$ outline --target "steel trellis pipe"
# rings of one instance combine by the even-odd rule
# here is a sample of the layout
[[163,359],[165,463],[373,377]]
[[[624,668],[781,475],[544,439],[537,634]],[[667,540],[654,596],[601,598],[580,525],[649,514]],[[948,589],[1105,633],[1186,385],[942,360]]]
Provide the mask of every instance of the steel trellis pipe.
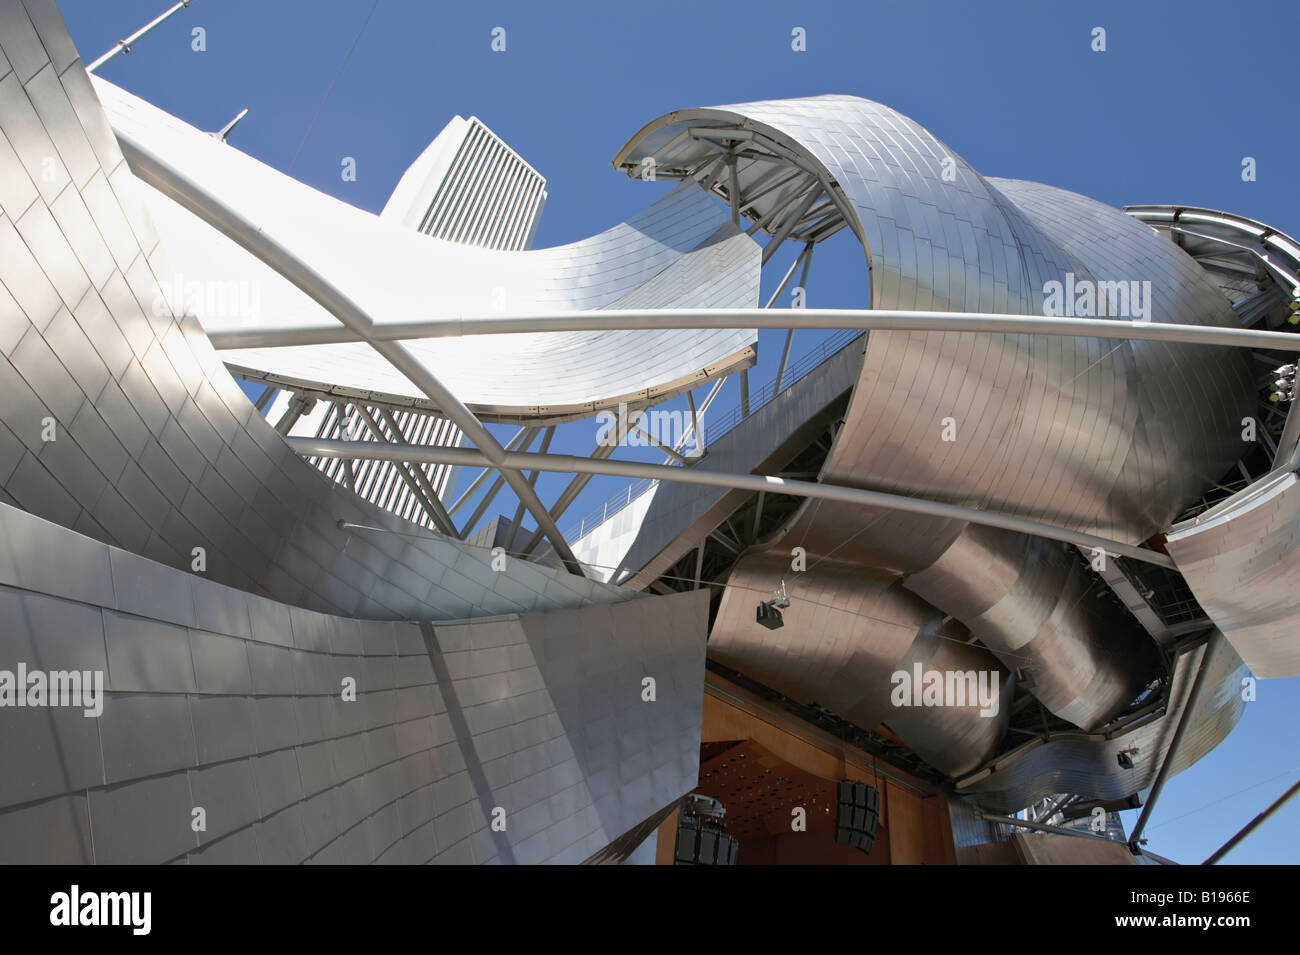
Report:
[[666,329],[788,328],[1000,333],[1165,342],[1300,351],[1300,333],[1096,318],[1069,318],[1039,315],[871,309],[719,309],[647,309],[568,311],[512,316],[456,316],[375,324],[364,338],[355,332],[335,325],[315,325],[286,330],[212,332],[209,337],[217,349],[296,346],[373,340],[380,342],[489,334]]
[[1264,822],[1283,806],[1300,791],[1300,779],[1283,794],[1201,864],[1206,865],[1214,865],[1219,861]]
[[[751,474],[726,473],[621,460],[598,460],[568,455],[527,453],[507,453],[496,466],[502,468],[601,474],[635,478],[646,478],[841,501],[981,524],[1101,550],[1175,570],[1173,559],[1157,551],[1009,515],[914,497],[822,483]],[[402,460],[414,462],[482,466],[488,461],[482,451],[472,449],[335,441],[302,437],[285,439],[299,455],[361,459]]]

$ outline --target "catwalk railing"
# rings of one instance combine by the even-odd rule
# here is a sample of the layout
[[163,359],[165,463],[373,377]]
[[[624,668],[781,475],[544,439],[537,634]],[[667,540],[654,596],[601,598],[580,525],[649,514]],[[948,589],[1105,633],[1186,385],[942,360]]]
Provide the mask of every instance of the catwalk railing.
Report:
[[[748,415],[741,406],[735,406],[703,428],[705,450],[739,424],[836,354],[862,337],[866,333],[857,329],[842,329],[835,332],[786,367],[778,390],[775,376],[757,389],[751,391]],[[572,543],[577,542],[627,507],[659,482],[653,479],[639,479],[616,493],[600,507],[596,508],[565,532],[565,539]]]

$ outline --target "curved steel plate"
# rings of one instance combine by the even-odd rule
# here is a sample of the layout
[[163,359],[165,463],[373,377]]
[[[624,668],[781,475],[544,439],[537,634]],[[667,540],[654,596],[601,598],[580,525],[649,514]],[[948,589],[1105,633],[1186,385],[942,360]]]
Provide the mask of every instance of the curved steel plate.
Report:
[[[1001,334],[871,332],[847,415],[820,477],[834,483],[914,495],[1009,513],[1136,544],[1157,533],[1240,456],[1240,421],[1254,399],[1247,357],[1201,346]],[[750,159],[737,163],[740,208],[753,220],[775,224],[790,194],[765,189],[774,158],[821,184],[865,246],[872,307],[1051,314],[1231,326],[1237,321],[1222,294],[1187,255],[1129,216],[1082,196],[1032,183],[985,179],[921,126],[885,106],[853,97],[829,96],[676,111],[646,125],[613,160],[631,172],[649,157],[662,169],[689,171],[717,152],[717,140],[728,139]],[[818,501],[761,557],[744,557],[731,576],[712,638],[713,652],[777,688],[831,697],[869,722],[879,710],[863,706],[863,681],[880,678],[844,668],[846,634],[867,647],[876,668],[889,668],[897,648],[860,618],[873,568],[923,594],[933,606],[960,619],[1010,664],[1034,673],[1034,692],[1057,714],[1083,727],[1099,725],[1123,708],[1157,671],[1154,647],[1138,627],[1117,639],[1114,624],[1096,604],[1074,556],[1058,545],[933,519]],[[793,577],[785,629],[764,636],[749,617],[756,593],[773,589],[794,545],[806,548],[809,572]],[[1093,291],[1092,312],[1072,292],[1087,287]],[[831,627],[822,619],[831,611],[844,617]]]
[[[657,307],[754,307],[758,304],[759,250],[699,188],[685,183],[628,221],[589,239],[550,249],[509,253],[469,247],[418,234],[309,188],[100,79],[94,81],[115,130],[189,177],[305,260],[380,323],[424,317],[579,309]],[[643,404],[753,363],[757,333],[751,328],[698,331],[629,331],[506,335],[409,341],[407,348],[473,411],[510,416],[586,415],[618,403]],[[141,184],[176,270],[161,281],[174,307],[194,309],[206,331],[283,330],[332,322],[332,317],[291,281],[167,198]],[[364,343],[228,350],[223,360],[268,381],[334,394],[431,409],[423,394]],[[196,282],[197,303],[187,289]]]
[[1261,480],[1193,521],[1177,525],[1168,533],[1167,546],[1198,601],[1258,678],[1300,676],[1300,607],[1296,598],[1300,590],[1300,479],[1291,471]]

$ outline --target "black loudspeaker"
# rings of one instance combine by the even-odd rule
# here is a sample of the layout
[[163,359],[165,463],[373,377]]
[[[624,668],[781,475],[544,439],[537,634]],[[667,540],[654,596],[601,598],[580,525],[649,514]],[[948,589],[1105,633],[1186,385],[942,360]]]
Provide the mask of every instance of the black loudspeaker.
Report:
[[738,852],[737,840],[724,832],[698,825],[696,821],[683,819],[678,825],[675,858],[675,865],[735,865]]
[[869,854],[875,841],[879,819],[879,791],[861,781],[843,780],[837,784],[837,808],[835,838],[838,844],[851,846]]
[[684,802],[677,828],[674,865],[735,865],[738,853],[738,841],[726,832],[722,820],[723,808],[715,799],[691,795]]
[[770,602],[762,602],[757,605],[756,622],[771,630],[780,629],[783,625],[783,617],[781,611]]

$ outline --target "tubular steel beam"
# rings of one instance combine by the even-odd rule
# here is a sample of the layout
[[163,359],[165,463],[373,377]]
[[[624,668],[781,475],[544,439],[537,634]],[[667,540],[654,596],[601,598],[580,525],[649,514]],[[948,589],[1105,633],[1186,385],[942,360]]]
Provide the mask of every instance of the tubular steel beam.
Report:
[[[550,512],[553,519],[558,520],[595,475],[590,472],[576,474],[551,507]],[[597,445],[589,459],[602,460],[609,457],[617,447],[613,444]],[[544,535],[537,529],[523,547],[522,554],[526,556],[540,543]]]
[[297,422],[315,403],[314,399],[309,398],[296,391],[290,398],[284,413],[278,422],[274,425],[274,429],[283,436],[287,435],[292,428]]
[[[752,236],[780,220],[792,202],[798,199],[808,184],[806,177],[800,172],[796,172],[793,176],[782,181],[779,185],[784,186],[792,182],[774,201],[767,213],[755,219],[752,225],[746,230],[746,234]],[[771,189],[754,190],[752,187],[748,199],[750,206]]]
[[[686,431],[676,443],[675,449],[680,450],[690,438],[694,435],[694,444],[698,452],[697,460],[705,454],[705,435],[699,420],[706,414],[728,378],[717,379],[697,411],[695,408],[693,394],[688,391],[687,396],[689,408],[691,412],[691,422]],[[663,463],[667,464],[670,459],[666,458]]]
[[[419,465],[413,465],[408,462],[390,462],[401,480],[405,484],[422,508],[434,521],[439,531],[455,535],[454,525],[449,528],[443,525],[441,519],[435,512],[423,487],[416,483],[413,472],[424,474]],[[390,442],[395,439],[383,431],[365,406],[359,404],[354,406],[361,422],[376,441]],[[398,429],[394,429],[398,442],[405,443],[405,435]]]
[[805,244],[805,248],[796,257],[785,274],[781,282],[764,307],[765,309],[769,309],[773,308],[777,300],[784,292],[799,265],[803,259],[808,253],[809,246]]
[[805,197],[786,218],[773,237],[764,247],[761,256],[761,263],[766,264],[789,235],[798,221],[808,210],[817,197],[824,193],[819,182],[809,189]]
[[1209,668],[1209,660],[1222,636],[1217,629],[1212,631],[1206,642],[1194,681],[1182,710],[1174,736],[1164,756],[1147,800],[1128,840],[1130,851],[1139,851],[1139,838],[1161,793],[1184,735],[1191,722],[1190,715],[1197,702]]
[[[417,498],[437,527],[444,533],[459,538],[454,522],[445,509],[435,489],[419,466],[411,466],[408,473],[404,468],[400,476],[405,480],[409,477],[408,485],[414,493],[418,489]],[[391,412],[381,407],[379,413],[384,423],[390,430],[394,438],[403,443],[408,439]],[[378,440],[385,440],[365,406],[358,406],[364,422]]]
[[[493,472],[491,468],[484,468],[475,478],[468,489],[460,495],[447,511],[452,518],[476,492]],[[528,427],[521,427],[505,446],[507,451],[516,451],[521,443],[527,436],[531,444],[531,434],[535,433],[535,429]]]
[[[524,512],[524,504],[520,502],[513,517],[511,527],[505,548],[506,553],[513,553],[513,547],[519,529],[521,525]],[[556,427],[552,425],[545,430],[540,448],[540,452],[544,454],[548,452]],[[534,487],[541,472],[537,470],[533,470],[527,479],[530,487]]]
[[[1176,570],[1173,560],[1160,552],[1013,516],[913,497],[814,482],[789,480],[763,475],[723,473],[621,460],[600,461],[569,455],[522,453],[506,453],[501,468],[601,474],[785,494],[793,496],[832,500],[970,522],[1103,550],[1113,555],[1124,556]],[[480,450],[340,441],[306,438],[288,438],[287,443],[302,456],[403,460],[482,467],[487,458]]]
[[[504,475],[498,471],[487,491],[463,526],[461,537],[467,538],[500,490],[504,483]],[[530,429],[522,448],[525,452],[531,446],[533,441],[540,432],[534,429]],[[484,475],[492,472],[489,470],[484,470]]]
[[640,434],[649,441],[650,445],[665,453],[672,459],[677,461],[684,466],[689,465],[689,461],[675,450],[663,444],[651,433],[641,426],[639,419],[637,422],[632,424],[630,430],[635,431]]
[[1051,801],[1040,817],[1036,815],[1036,819],[1049,819],[1057,812],[1064,808],[1066,804],[1074,798],[1072,794],[1060,794],[1057,798]]
[[[787,332],[775,380],[773,392],[774,396],[780,393],[795,330],[792,326]],[[805,245],[803,251],[794,264],[803,263],[803,269],[801,275],[799,288],[803,289],[806,295],[806,290],[814,243],[810,242]],[[791,272],[787,274],[785,281],[787,284],[794,268],[792,265]],[[780,289],[784,290],[785,282]]]
[[[1236,328],[1035,315],[871,309],[818,309],[778,310],[754,309],[668,309],[575,311],[513,316],[452,316],[416,321],[384,322],[366,330],[369,338],[379,342],[488,334],[649,329],[784,328],[886,330],[938,332],[973,332],[1173,342],[1300,351],[1300,334]],[[293,346],[363,341],[364,337],[348,329],[330,325],[314,325],[288,330],[213,332],[209,337],[217,349]]]
[[739,225],[741,195],[738,176],[738,165],[736,156],[733,151],[728,157],[727,162],[729,179],[728,184],[728,193],[732,225]]
[[690,422],[689,429],[685,432],[674,450],[674,456],[680,458],[676,453],[685,443],[689,436],[694,435],[695,439],[694,445],[696,452],[694,456],[698,458],[703,454],[702,435],[699,422],[699,416],[692,391],[688,391],[686,394],[690,416]]
[[193,0],[180,0],[162,14],[116,44],[108,51],[92,62],[86,67],[86,71],[93,74],[105,64],[119,55],[130,53],[133,44],[137,42],[178,11],[188,6]]
[[1242,841],[1283,806],[1300,791],[1300,779],[1289,789],[1202,863],[1204,865],[1214,865],[1226,855]]

